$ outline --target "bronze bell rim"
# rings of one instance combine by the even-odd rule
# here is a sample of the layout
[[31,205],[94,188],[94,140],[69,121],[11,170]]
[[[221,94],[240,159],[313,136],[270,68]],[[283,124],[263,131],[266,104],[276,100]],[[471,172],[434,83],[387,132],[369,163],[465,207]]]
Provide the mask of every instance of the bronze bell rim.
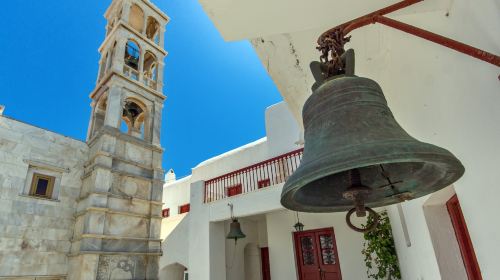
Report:
[[[426,187],[427,191],[416,193],[411,199],[421,197],[446,187],[452,184],[462,177],[465,172],[465,168],[457,158],[446,149],[430,144],[415,140],[413,143],[419,143],[429,147],[436,149],[442,153],[437,154],[435,149],[433,153],[417,152],[400,153],[396,156],[392,155],[390,160],[386,160],[383,155],[376,157],[370,155],[355,158],[350,161],[342,161],[342,164],[330,165],[323,168],[315,168],[314,171],[308,172],[304,176],[303,172],[297,172],[301,169],[304,170],[311,166],[317,167],[319,162],[323,159],[332,157],[332,154],[307,162],[305,166],[301,164],[297,170],[288,178],[283,187],[280,202],[286,208],[294,211],[320,213],[337,212],[344,212],[349,210],[353,207],[352,202],[346,201],[346,205],[337,205],[329,207],[314,205],[309,205],[299,204],[295,198],[300,188],[324,177],[354,169],[372,166],[381,164],[402,163],[424,163],[431,164],[447,172],[446,174],[453,174],[447,178],[442,177],[434,184]],[[382,200],[374,201],[367,200],[364,204],[368,207],[375,208],[402,202],[400,198],[395,197]],[[445,179],[448,183],[440,183]],[[308,152],[304,150],[304,155]],[[410,142],[408,141],[398,141],[401,142]]]

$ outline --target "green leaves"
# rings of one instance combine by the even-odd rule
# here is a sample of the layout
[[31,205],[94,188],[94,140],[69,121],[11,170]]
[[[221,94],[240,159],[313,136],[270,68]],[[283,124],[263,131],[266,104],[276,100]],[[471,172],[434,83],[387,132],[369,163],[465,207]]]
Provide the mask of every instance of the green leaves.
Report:
[[[375,229],[364,234],[364,240],[365,238],[364,247],[362,253],[365,257],[364,261],[367,268],[367,273],[368,277],[378,280],[385,279],[383,280],[401,279],[401,274],[399,268],[398,261],[389,218],[386,211],[379,213],[379,223]],[[374,222],[373,216],[371,214],[368,218],[367,224],[370,225]]]

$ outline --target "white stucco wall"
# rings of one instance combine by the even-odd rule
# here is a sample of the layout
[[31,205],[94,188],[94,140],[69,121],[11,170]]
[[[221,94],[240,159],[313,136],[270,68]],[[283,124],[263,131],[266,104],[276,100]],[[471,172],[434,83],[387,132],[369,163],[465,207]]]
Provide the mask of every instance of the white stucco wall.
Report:
[[185,267],[187,267],[189,263],[189,256],[187,253],[189,246],[189,240],[188,238],[190,230],[189,223],[189,213],[184,214],[162,219],[161,238],[163,239],[162,244],[162,250],[163,254],[160,260],[160,268],[162,268],[175,263],[180,264]]
[[[68,271],[68,255],[71,245],[70,241],[73,235],[74,217],[76,206],[82,183],[80,178],[83,173],[83,165],[87,157],[88,149],[86,143],[5,117],[0,115],[0,276],[44,275],[66,275]],[[39,173],[48,172],[52,175],[61,176],[56,185],[60,185],[52,200],[38,199],[27,195],[29,192],[30,178],[27,178],[29,167],[36,162]],[[27,184],[28,192],[23,190]]]
[[188,176],[173,182],[165,183],[163,187],[163,198],[162,200],[163,204],[162,209],[170,208],[170,217],[172,217],[179,214],[179,206],[189,203],[191,176]]

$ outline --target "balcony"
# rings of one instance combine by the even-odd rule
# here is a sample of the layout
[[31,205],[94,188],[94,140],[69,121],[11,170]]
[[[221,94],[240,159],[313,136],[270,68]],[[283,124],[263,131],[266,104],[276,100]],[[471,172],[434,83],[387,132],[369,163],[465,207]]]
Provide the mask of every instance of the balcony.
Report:
[[250,166],[234,171],[218,177],[205,181],[204,202],[207,203],[246,193],[257,191],[263,188],[270,187],[285,182],[290,175],[298,168],[303,154],[303,149],[299,149],[294,151],[284,154]]
[[123,73],[125,76],[137,81],[139,80],[139,71],[138,71],[127,65],[124,65],[123,69]]
[[157,84],[155,80],[149,78],[144,76],[143,79],[143,81],[144,85],[145,85],[151,88],[156,90],[157,86]]

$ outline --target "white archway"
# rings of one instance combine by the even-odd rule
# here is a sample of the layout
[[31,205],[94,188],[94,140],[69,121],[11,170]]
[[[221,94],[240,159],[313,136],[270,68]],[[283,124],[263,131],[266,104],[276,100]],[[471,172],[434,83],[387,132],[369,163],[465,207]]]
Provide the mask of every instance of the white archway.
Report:
[[159,275],[159,279],[162,280],[184,280],[185,278],[185,273],[188,269],[186,267],[178,263],[175,263],[168,265],[161,269]]

